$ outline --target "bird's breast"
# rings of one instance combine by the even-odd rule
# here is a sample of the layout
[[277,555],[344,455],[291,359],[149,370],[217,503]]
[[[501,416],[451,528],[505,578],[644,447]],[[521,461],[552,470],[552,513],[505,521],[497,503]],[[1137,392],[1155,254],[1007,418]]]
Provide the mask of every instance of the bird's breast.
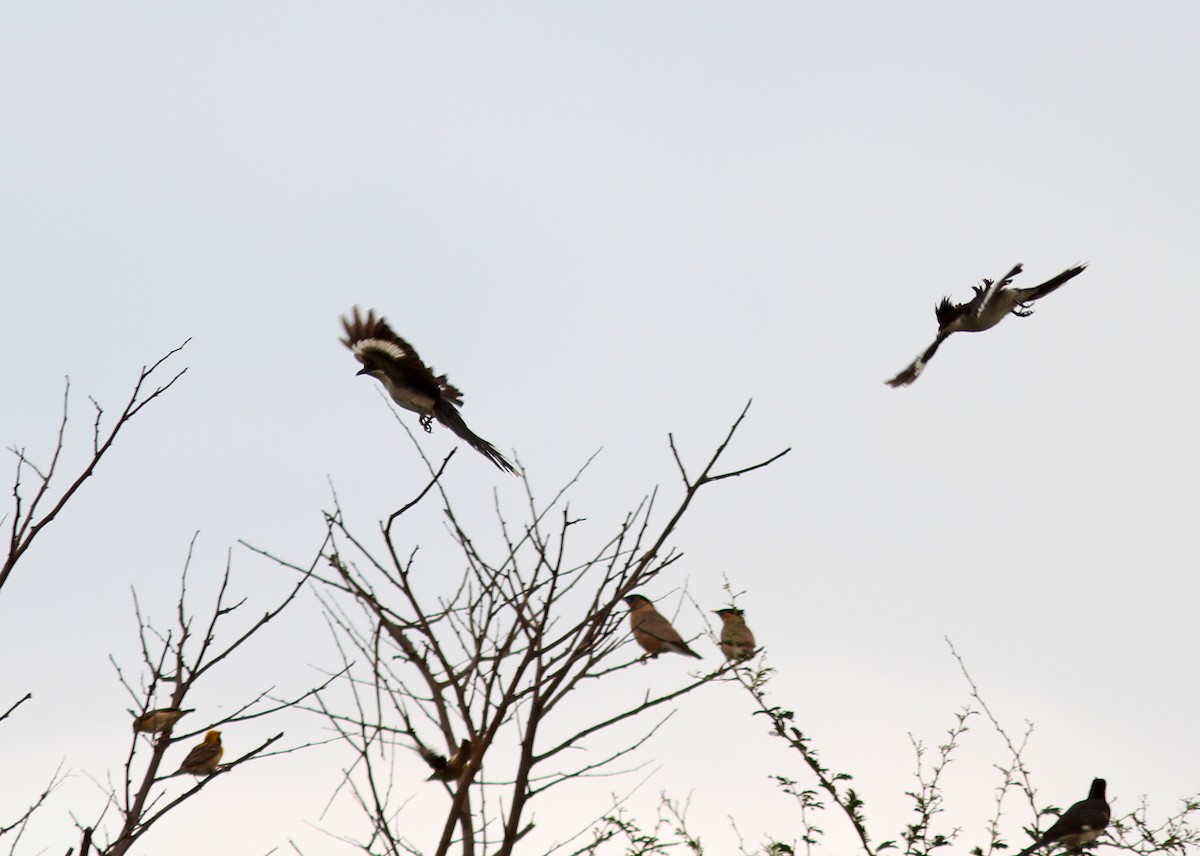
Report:
[[402,408],[426,416],[432,416],[435,402],[432,397],[410,387],[398,384],[384,372],[372,372],[373,376],[380,380],[395,403]]

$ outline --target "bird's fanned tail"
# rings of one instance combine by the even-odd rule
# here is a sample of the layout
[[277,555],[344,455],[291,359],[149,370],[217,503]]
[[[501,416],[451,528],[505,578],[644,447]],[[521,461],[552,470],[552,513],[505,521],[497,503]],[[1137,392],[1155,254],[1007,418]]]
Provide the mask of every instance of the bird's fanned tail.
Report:
[[444,425],[482,454],[501,470],[515,474],[515,467],[497,451],[492,444],[475,434],[469,429],[455,405],[444,399],[437,402],[434,407],[434,416]]

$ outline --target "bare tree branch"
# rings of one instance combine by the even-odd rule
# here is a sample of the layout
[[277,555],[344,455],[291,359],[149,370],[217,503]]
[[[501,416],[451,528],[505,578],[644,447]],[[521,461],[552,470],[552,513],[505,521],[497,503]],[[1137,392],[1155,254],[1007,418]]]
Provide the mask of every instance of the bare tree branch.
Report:
[[[23,448],[11,448],[18,459],[13,488],[14,507],[7,556],[0,570],[0,590],[4,586],[17,563],[44,528],[54,520],[87,479],[91,477],[123,428],[148,404],[170,389],[188,369],[183,369],[150,392],[144,392],[147,383],[164,362],[188,345],[189,338],[149,366],[143,366],[130,397],[106,436],[102,436],[101,421],[102,409],[93,401],[96,413],[93,429],[92,457],[77,476],[55,500],[49,494],[65,445],[65,437],[68,420],[70,383],[68,378],[65,384],[62,410],[57,439],[50,464],[45,470],[38,468],[30,459]],[[23,507],[22,472],[28,469],[39,482],[27,507]],[[44,501],[52,503],[50,509],[39,517],[37,512]]]

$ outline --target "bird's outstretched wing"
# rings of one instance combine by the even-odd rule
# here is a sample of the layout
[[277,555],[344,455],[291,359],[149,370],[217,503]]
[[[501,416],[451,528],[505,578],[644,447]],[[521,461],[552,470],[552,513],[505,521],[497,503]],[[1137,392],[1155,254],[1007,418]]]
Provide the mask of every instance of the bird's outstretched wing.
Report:
[[432,771],[427,781],[456,781],[462,774],[463,770],[471,755],[472,743],[464,738],[455,754],[449,759],[421,745],[418,746],[418,752]]
[[951,334],[945,333],[940,333],[933,343],[927,348],[908,366],[894,377],[885,383],[893,388],[908,385],[914,382],[920,375],[928,361],[932,358],[941,344]]
[[1019,262],[1003,277],[995,282],[984,280],[985,286],[982,290],[977,289],[976,299],[972,301],[974,314],[977,318],[983,316],[998,293],[1007,286],[1011,284],[1012,280],[1023,271],[1023,265]]
[[411,345],[392,330],[384,318],[369,310],[363,318],[358,306],[354,306],[351,318],[341,317],[345,335],[340,340],[366,368],[383,370],[395,382],[435,398],[448,390],[460,397],[458,390],[446,383],[445,375],[437,378]]

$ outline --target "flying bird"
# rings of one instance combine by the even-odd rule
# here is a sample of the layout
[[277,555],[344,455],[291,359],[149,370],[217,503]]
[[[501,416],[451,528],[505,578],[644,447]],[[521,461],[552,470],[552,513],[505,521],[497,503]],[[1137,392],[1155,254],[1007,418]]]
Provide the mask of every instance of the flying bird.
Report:
[[700,655],[691,650],[680,635],[663,616],[656,611],[651,601],[640,595],[632,594],[623,598],[629,606],[630,621],[633,635],[638,644],[647,652],[642,659],[655,658],[664,651],[701,659]]
[[1032,845],[1016,856],[1026,856],[1046,844],[1057,844],[1076,850],[1082,846],[1096,840],[1109,823],[1111,816],[1111,809],[1105,798],[1106,780],[1097,777],[1092,782],[1087,799],[1076,803],[1069,807],[1047,831]]
[[733,607],[716,610],[713,612],[722,618],[723,625],[719,643],[721,649],[727,659],[740,661],[748,659],[754,655],[756,648],[754,635],[746,623],[743,611]]
[[418,746],[420,755],[433,771],[426,781],[456,781],[461,777],[463,770],[471,757],[472,745],[470,740],[463,739],[456,753],[449,759],[422,746]]
[[174,707],[151,710],[134,718],[133,723],[133,732],[157,733],[168,730],[183,716],[194,711],[194,709],[182,709]]
[[429,433],[434,419],[447,427],[502,470],[513,474],[516,470],[490,443],[473,433],[467,426],[458,410],[462,405],[462,392],[448,382],[445,375],[436,375],[421,359],[413,347],[393,331],[382,316],[376,317],[373,309],[363,317],[356,305],[351,317],[342,316],[341,321],[346,335],[339,340],[351,350],[362,366],[357,374],[370,376],[380,381],[395,403],[401,407],[419,414],[422,427]]
[[977,332],[990,329],[1010,314],[1027,318],[1033,311],[1031,303],[1042,298],[1082,272],[1087,264],[1078,265],[1035,287],[1024,289],[1008,288],[1013,278],[1022,272],[1023,264],[1016,264],[998,283],[985,278],[980,286],[972,286],[976,295],[967,303],[955,304],[947,296],[934,308],[939,327],[938,333],[933,343],[906,368],[886,383],[893,387],[908,385],[915,381],[944,340],[956,332]]
[[176,773],[187,773],[195,775],[210,775],[215,772],[223,754],[223,749],[220,738],[220,732],[216,730],[209,730],[201,743],[192,748]]

